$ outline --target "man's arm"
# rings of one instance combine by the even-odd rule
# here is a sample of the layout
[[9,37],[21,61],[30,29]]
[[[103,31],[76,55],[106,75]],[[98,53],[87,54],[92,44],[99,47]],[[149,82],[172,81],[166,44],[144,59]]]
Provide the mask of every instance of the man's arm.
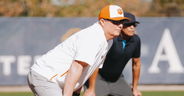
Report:
[[64,96],[72,96],[72,94],[74,90],[74,88],[82,73],[84,67],[85,67],[89,64],[80,61],[76,61],[76,59],[72,64],[67,74],[64,86]]
[[83,96],[96,96],[95,93],[95,89],[96,85],[95,87],[96,81],[97,76],[98,74],[99,69],[98,67],[90,77],[89,80],[89,87],[85,92]]
[[133,76],[132,85],[132,89],[134,96],[141,96],[141,92],[139,91],[137,87],[138,87],[138,83],[140,75],[141,62],[140,58],[132,58],[132,71],[133,75],[131,76]]

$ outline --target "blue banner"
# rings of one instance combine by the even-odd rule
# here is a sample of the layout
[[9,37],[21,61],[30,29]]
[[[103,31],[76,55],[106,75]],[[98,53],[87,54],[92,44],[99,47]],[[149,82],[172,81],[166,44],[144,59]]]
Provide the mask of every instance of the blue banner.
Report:
[[[0,85],[27,85],[27,74],[31,65],[32,65],[35,59],[39,56],[45,53],[54,47],[61,42],[61,37],[69,30],[73,28],[85,28],[91,25],[97,21],[97,18],[0,18],[0,79]],[[184,44],[182,43],[184,35],[183,28],[184,22],[184,18],[137,18],[140,22],[137,28],[137,33],[141,38],[142,43],[141,58],[142,61],[140,83],[143,84],[184,84],[184,52],[183,50]],[[126,66],[126,70],[123,73],[128,81],[131,81],[132,74],[131,71],[131,62]]]

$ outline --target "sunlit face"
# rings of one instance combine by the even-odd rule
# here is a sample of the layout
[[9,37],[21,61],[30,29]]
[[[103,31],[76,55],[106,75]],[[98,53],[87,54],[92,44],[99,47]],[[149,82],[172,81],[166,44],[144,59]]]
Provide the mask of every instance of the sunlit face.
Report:
[[123,26],[122,31],[124,35],[125,33],[125,35],[130,37],[134,35],[136,31],[136,26],[137,26],[135,22],[134,24],[126,25]]
[[121,22],[119,21],[115,21],[103,19],[103,26],[106,36],[108,36],[109,39],[113,39],[115,37],[119,36],[122,28],[123,26]]

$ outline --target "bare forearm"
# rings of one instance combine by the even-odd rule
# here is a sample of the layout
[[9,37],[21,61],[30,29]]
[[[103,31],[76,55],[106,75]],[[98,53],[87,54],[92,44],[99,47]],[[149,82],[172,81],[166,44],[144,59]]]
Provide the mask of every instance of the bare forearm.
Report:
[[140,59],[137,59],[133,61],[133,68],[132,66],[133,70],[132,68],[133,73],[133,77],[132,86],[133,88],[137,88],[140,75],[140,70],[141,64]]
[[95,94],[95,90],[96,80],[98,73],[99,69],[97,68],[94,72],[89,79],[89,88],[84,92],[83,96],[97,96]]
[[140,75],[140,69],[138,68],[134,68],[133,71],[133,81],[132,83],[133,85],[132,84],[133,88],[137,88]]
[[65,81],[64,90],[64,96],[72,96],[73,91],[75,86],[81,75],[82,74],[83,66],[79,64],[79,63],[74,61],[71,66],[69,70]]
[[142,96],[141,92],[139,91],[137,87],[138,87],[138,83],[140,75],[140,71],[141,63],[140,58],[133,58],[133,68],[132,66],[133,76],[132,87],[133,95],[136,96]]
[[96,80],[98,73],[99,69],[97,68],[89,79],[89,88],[91,89],[95,89]]

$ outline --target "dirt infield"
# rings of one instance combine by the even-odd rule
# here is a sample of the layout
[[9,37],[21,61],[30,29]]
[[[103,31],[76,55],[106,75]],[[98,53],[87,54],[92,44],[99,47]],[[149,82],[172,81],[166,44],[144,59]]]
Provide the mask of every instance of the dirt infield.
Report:
[[139,88],[141,91],[184,91],[184,85],[140,85]]
[[31,91],[28,86],[0,86],[0,92],[30,92]]
[[[184,91],[184,85],[140,85],[139,88],[141,91]],[[30,92],[31,91],[28,86],[0,86],[0,92]]]

